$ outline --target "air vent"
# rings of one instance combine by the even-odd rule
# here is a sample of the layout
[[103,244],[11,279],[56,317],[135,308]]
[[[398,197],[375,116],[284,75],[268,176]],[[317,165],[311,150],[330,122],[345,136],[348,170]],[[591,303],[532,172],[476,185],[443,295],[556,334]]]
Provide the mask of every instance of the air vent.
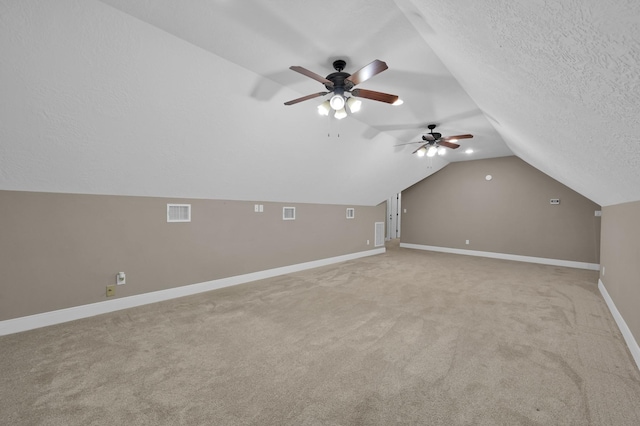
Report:
[[346,218],[349,219],[353,219],[355,216],[355,209],[353,208],[347,208],[346,211]]
[[383,246],[384,244],[384,237],[385,235],[384,230],[384,226],[385,226],[384,222],[375,222],[375,245],[376,247]]
[[191,222],[191,204],[167,204],[167,222]]
[[295,207],[283,207],[283,220],[295,220]]

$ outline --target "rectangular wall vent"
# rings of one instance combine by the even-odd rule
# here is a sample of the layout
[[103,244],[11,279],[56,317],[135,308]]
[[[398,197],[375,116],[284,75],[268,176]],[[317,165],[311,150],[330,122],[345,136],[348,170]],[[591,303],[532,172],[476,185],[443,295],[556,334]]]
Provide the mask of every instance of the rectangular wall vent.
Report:
[[346,211],[346,218],[349,219],[353,219],[355,216],[355,208],[347,208]]
[[167,222],[191,222],[191,204],[167,204]]
[[295,220],[295,207],[283,207],[283,220]]
[[384,245],[385,237],[385,232],[384,226],[385,228],[385,223],[383,222],[375,222],[375,247],[383,246]]

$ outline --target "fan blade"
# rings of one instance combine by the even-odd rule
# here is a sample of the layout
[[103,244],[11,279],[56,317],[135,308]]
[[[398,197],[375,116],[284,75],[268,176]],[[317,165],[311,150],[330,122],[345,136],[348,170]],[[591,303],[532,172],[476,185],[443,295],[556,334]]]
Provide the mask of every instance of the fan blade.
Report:
[[414,154],[419,151],[419,150],[428,146],[430,144],[425,144],[423,145],[418,148],[413,152],[411,153]]
[[458,144],[453,143],[444,141],[441,140],[438,144],[438,145],[450,148],[451,149],[456,149],[460,147],[460,145]]
[[320,92],[312,94],[306,96],[289,101],[284,103],[284,105],[291,105],[304,101],[318,97],[323,96],[329,93],[330,92]]
[[464,139],[473,138],[473,135],[469,134],[464,134],[462,135],[450,136],[442,138],[442,140],[446,141],[449,140],[455,140]]
[[377,59],[375,60],[349,76],[345,79],[352,82],[355,85],[359,84],[367,80],[385,70],[389,68],[386,63]]
[[333,83],[329,80],[307,69],[300,66],[291,66],[290,69],[313,79],[320,82],[325,85],[330,86],[328,87],[333,88]]
[[400,98],[398,96],[370,90],[362,89],[355,89],[351,91],[352,95],[356,97],[360,97],[387,103],[392,104]]
[[394,147],[401,146],[403,146],[411,144],[423,144],[422,140],[417,142],[413,142],[405,143],[394,145]]

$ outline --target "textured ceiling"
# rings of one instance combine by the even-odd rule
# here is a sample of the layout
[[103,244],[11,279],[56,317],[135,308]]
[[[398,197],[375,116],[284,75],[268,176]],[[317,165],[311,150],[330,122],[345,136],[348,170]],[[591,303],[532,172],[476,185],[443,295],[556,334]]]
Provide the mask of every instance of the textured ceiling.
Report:
[[640,200],[640,3],[636,0],[583,0],[514,2],[489,0],[483,2],[426,0],[398,2],[417,28],[426,23],[430,30],[421,34],[493,124],[515,154],[532,165],[599,204],[604,205]]
[[[561,2],[383,1],[266,1],[196,0],[187,2],[106,0],[0,1],[0,159],[0,189],[85,193],[375,205],[452,162],[514,154],[598,203],[605,205],[640,199],[639,100],[640,7],[631,2],[573,1]],[[345,58],[350,73],[377,58],[386,61],[390,68],[357,87],[400,95],[405,104],[396,107],[364,99],[362,111],[339,122],[316,115],[321,98],[286,107],[284,101],[323,90],[321,84],[287,69],[297,64],[324,76],[332,72],[331,61]],[[443,134],[471,133],[476,136],[443,158],[421,159],[410,154],[418,145],[398,145],[418,140],[432,121]],[[461,152],[469,146],[476,151],[470,155]]]

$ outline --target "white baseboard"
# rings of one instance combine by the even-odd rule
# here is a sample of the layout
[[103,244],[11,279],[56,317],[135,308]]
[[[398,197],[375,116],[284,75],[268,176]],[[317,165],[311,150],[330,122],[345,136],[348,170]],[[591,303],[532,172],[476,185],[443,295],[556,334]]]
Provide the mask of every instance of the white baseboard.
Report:
[[526,256],[500,253],[479,251],[432,246],[404,243],[400,243],[400,248],[406,248],[457,254],[493,258],[516,261],[567,267],[600,271],[600,265],[591,263],[563,260]]
[[375,249],[287,266],[236,276],[183,286],[132,296],[89,304],[2,321],[0,321],[0,336],[29,330],[120,310],[195,294],[282,275],[379,254],[387,252],[383,246]]
[[598,287],[623,336],[639,370],[640,370],[640,347],[614,303],[606,289],[603,282],[599,279],[598,283]]

